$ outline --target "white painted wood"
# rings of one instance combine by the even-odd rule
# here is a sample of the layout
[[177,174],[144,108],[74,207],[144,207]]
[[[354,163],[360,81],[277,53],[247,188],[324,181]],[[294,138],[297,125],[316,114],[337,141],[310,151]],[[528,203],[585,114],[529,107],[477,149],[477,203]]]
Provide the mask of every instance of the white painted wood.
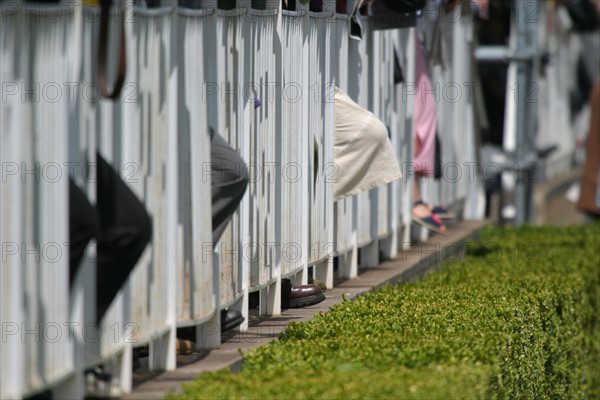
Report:
[[[372,32],[364,20],[365,38],[360,43],[347,38],[347,17],[333,14],[329,0],[323,13],[309,13],[307,4],[295,12],[281,12],[281,1],[268,1],[266,10],[251,9],[249,0],[239,0],[235,10],[216,10],[217,1],[205,1],[201,10],[161,8],[135,10],[136,24],[127,24],[128,72],[124,93],[117,102],[85,98],[84,91],[76,91],[76,101],[36,102],[34,96],[20,102],[20,92],[0,103],[0,160],[7,179],[0,182],[0,238],[3,243],[23,243],[32,253],[7,254],[16,249],[2,248],[3,267],[0,271],[0,317],[3,322],[32,325],[71,321],[83,326],[73,332],[73,343],[63,340],[36,346],[12,334],[0,343],[0,397],[18,398],[52,387],[57,395],[77,397],[83,389],[83,370],[91,365],[105,364],[116,376],[111,390],[122,394],[131,390],[131,353],[135,346],[150,344],[152,369],[175,369],[175,327],[196,326],[198,348],[215,348],[221,345],[220,310],[226,307],[241,310],[247,320],[248,291],[260,291],[260,314],[280,314],[281,279],[288,276],[294,284],[306,283],[310,265],[316,278],[333,287],[333,256],[338,256],[338,275],[346,279],[358,275],[358,249],[363,267],[378,265],[380,251],[384,258],[392,257],[411,243],[412,176],[407,168],[413,157],[412,116],[414,96],[405,95],[414,79],[414,29]],[[4,166],[93,161],[96,148],[119,169],[121,175],[144,203],[153,218],[153,239],[105,318],[96,341],[94,326],[81,329],[95,320],[95,257],[86,259],[69,294],[67,257],[53,265],[34,257],[42,254],[35,243],[68,242],[67,179],[55,183],[10,173]],[[76,23],[45,24],[2,9],[3,22],[0,26],[0,77],[3,82],[45,83],[67,81],[95,83],[95,55],[92,51],[98,38],[97,11],[74,9]],[[333,85],[341,88],[390,127],[392,143],[405,176],[402,180],[334,204],[331,177],[334,136]],[[206,169],[210,161],[209,126],[225,137],[250,166],[250,183],[247,194],[217,248],[212,245],[209,176]],[[438,110],[444,145],[444,163],[462,163],[477,160],[470,101],[442,102]],[[470,23],[466,20],[444,26],[448,66],[433,71],[440,84],[469,79]],[[464,180],[424,186],[427,196],[447,204],[465,203],[471,217],[479,218],[478,183]],[[94,203],[95,187],[80,169],[72,174]],[[398,53],[407,82],[393,86],[394,48]],[[16,64],[29,66],[33,82],[20,76]],[[548,84],[548,96],[564,90]],[[17,51],[14,30],[25,51]],[[132,165],[137,179],[129,179]],[[255,96],[263,103],[255,109]],[[116,35],[111,45],[116,50]]]
[[331,287],[333,283],[333,267],[332,258],[335,251],[335,245],[333,241],[333,182],[332,178],[335,168],[333,161],[334,115],[334,87],[332,79],[332,66],[335,66],[330,55],[332,42],[320,40],[324,37],[333,37],[335,33],[335,15],[330,12],[323,12],[319,13],[309,12],[308,25],[308,43],[322,42],[322,46],[309,45],[309,71],[308,80],[309,97],[308,113],[309,127],[308,131],[312,138],[309,148],[310,169],[313,174],[310,193],[312,197],[309,255],[309,264],[314,265],[316,277],[322,279],[327,286]]
[[22,219],[26,211],[22,200],[25,187],[21,182],[20,167],[27,137],[24,133],[25,123],[26,103],[21,100],[21,91],[18,84],[25,78],[19,75],[19,66],[27,62],[28,51],[18,51],[16,39],[20,37],[22,50],[29,50],[29,32],[24,25],[18,24],[21,17],[17,10],[0,9],[0,17],[4,19],[0,27],[0,82],[15,82],[11,85],[7,84],[2,88],[7,101],[0,101],[0,161],[2,168],[2,178],[0,182],[0,236],[2,263],[0,270],[0,321],[2,321],[0,347],[0,398],[21,398],[27,390],[27,372],[25,368],[25,342],[21,340],[20,323],[25,312],[22,300],[24,278],[17,244],[22,242],[24,228]]
[[209,165],[210,157],[209,119],[208,99],[214,88],[209,78],[207,69],[209,64],[204,62],[211,57],[209,46],[211,42],[204,39],[211,19],[210,12],[203,10],[194,10],[180,9],[178,18],[179,32],[178,48],[179,66],[179,108],[178,113],[179,197],[178,240],[177,309],[177,322],[202,321],[210,317],[216,309],[216,294],[214,284],[213,253],[211,215],[210,209],[205,205],[211,202]]
[[299,273],[304,270],[307,264],[308,232],[307,233],[310,205],[306,196],[310,172],[304,167],[308,144],[307,136],[303,130],[304,125],[303,116],[303,100],[308,94],[303,80],[304,68],[302,52],[303,40],[303,25],[305,12],[300,10],[295,12],[285,11],[282,18],[282,93],[281,102],[282,120],[280,132],[281,142],[281,244],[281,274],[287,276]]

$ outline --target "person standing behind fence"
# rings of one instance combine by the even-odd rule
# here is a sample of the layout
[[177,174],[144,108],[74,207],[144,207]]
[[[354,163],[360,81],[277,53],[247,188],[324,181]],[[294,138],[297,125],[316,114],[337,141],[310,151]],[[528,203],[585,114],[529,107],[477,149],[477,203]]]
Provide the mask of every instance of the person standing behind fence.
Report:
[[413,165],[415,173],[414,188],[414,203],[412,213],[413,220],[423,226],[438,233],[444,233],[448,230],[441,218],[446,216],[452,217],[448,210],[440,206],[431,206],[423,201],[421,194],[421,185],[423,178],[433,176],[435,171],[435,160],[436,150],[435,145],[437,126],[437,117],[436,100],[427,62],[425,46],[418,33],[415,32],[416,83],[417,89],[414,101],[413,120],[413,126],[415,142],[415,147]]
[[[96,182],[97,200],[96,207],[92,206],[83,191],[71,179],[69,192],[70,206],[70,280],[73,281],[83,258],[86,246],[92,238],[97,238],[97,272],[96,277],[97,311],[96,319],[100,321],[114,298],[128,277],[152,236],[152,226],[150,218],[143,205],[103,157],[97,153],[97,178]],[[216,244],[236,210],[246,190],[248,182],[248,173],[245,163],[223,138],[211,130],[211,162],[213,174],[211,182],[213,241]]]

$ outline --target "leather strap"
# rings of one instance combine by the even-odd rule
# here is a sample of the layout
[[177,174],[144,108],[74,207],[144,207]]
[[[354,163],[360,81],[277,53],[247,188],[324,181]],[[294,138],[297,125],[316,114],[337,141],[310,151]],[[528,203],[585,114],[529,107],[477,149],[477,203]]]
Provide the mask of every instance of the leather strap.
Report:
[[120,47],[119,62],[116,80],[111,91],[109,88],[107,80],[107,65],[108,39],[109,28],[110,10],[114,0],[100,0],[101,11],[98,56],[98,81],[100,88],[101,95],[106,98],[115,99],[119,96],[124,83],[126,72],[126,45],[125,28],[123,15],[119,11],[120,39]]

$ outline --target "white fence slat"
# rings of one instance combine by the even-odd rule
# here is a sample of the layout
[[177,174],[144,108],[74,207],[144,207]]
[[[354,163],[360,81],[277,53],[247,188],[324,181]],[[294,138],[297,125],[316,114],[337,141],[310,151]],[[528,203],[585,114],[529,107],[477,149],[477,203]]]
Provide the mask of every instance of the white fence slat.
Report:
[[[314,136],[309,148],[309,157],[311,161],[312,187],[311,194],[312,198],[309,252],[309,264],[316,264],[326,260],[332,253],[333,229],[332,174],[335,170],[333,164],[333,133],[334,121],[332,97],[334,93],[330,77],[328,50],[330,43],[326,41],[324,46],[309,46],[309,112],[308,116],[309,124],[309,135]],[[309,12],[309,42],[317,42],[321,38],[330,36],[332,31],[331,15],[324,13],[317,13]]]
[[[167,193],[167,177],[173,165],[166,161],[170,143],[175,144],[167,139],[177,133],[169,131],[170,98],[178,94],[169,92],[169,80],[171,60],[171,8],[165,8],[144,12],[135,9],[136,24],[131,24],[133,41],[142,45],[128,51],[128,81],[139,82],[133,102],[123,99],[116,107],[115,113],[120,117],[120,129],[116,129],[115,147],[122,148],[118,161],[121,176],[143,202],[153,220],[153,233],[152,242],[145,251],[123,292],[129,295],[123,299],[124,307],[120,329],[125,329],[129,323],[134,322],[136,330],[132,336],[141,342],[146,341],[168,328],[165,302],[150,302],[151,298],[156,298],[167,292],[169,279],[175,279],[167,259],[167,235],[171,221],[167,217],[168,201],[171,197]],[[131,165],[138,174],[131,175]]]
[[400,33],[399,44],[399,57],[403,59],[405,70],[405,79],[406,83],[401,84],[399,96],[401,102],[403,106],[404,113],[401,123],[404,127],[404,141],[400,145],[400,159],[403,166],[403,176],[400,196],[402,203],[401,211],[402,215],[402,223],[405,228],[401,239],[402,247],[409,247],[411,236],[412,204],[414,181],[415,178],[414,173],[408,173],[408,168],[414,156],[414,140],[412,116],[414,109],[414,95],[409,95],[409,89],[407,83],[414,84],[416,75],[414,58],[415,50],[415,29],[412,28]]
[[[224,129],[220,134],[224,136],[235,149],[241,149],[241,140],[244,135],[245,126],[243,116],[245,102],[243,90],[245,86],[243,68],[246,62],[246,49],[243,43],[242,32],[247,11],[244,7],[231,10],[218,10],[216,18],[217,22],[217,32],[216,37],[218,41],[217,63],[224,67],[217,70],[219,89],[219,111],[225,124],[219,129]],[[241,252],[240,215],[238,211],[225,231],[216,250],[219,255],[221,280],[220,304],[225,305],[230,304],[242,295],[242,275],[240,258]]]
[[282,62],[282,81],[283,89],[281,101],[282,107],[281,144],[282,155],[281,160],[281,180],[282,186],[281,217],[281,274],[285,276],[292,275],[302,271],[307,263],[308,236],[305,222],[308,218],[309,205],[305,190],[308,186],[310,172],[302,167],[308,144],[307,137],[302,130],[302,98],[307,95],[303,81],[303,72],[302,52],[304,12],[300,11],[293,12],[285,11],[282,22],[282,48],[284,56]]
[[[356,195],[345,199],[335,202],[335,231],[334,242],[336,246],[336,252],[339,257],[339,275],[343,278],[353,278],[358,274],[357,227],[357,200]],[[349,63],[351,60],[349,56],[349,49],[348,24],[346,15],[338,14],[336,17],[336,43],[334,47],[339,49],[337,70],[334,75],[335,83],[343,90],[349,93],[349,77],[353,75],[349,70]]]
[[277,10],[252,10],[248,11],[252,22],[252,36],[254,52],[251,61],[252,75],[250,83],[256,92],[255,94],[262,104],[251,112],[252,116],[249,169],[251,183],[248,193],[250,197],[250,224],[251,234],[247,249],[244,249],[244,257],[248,257],[250,262],[250,287],[263,287],[273,282],[277,279],[275,272],[275,253],[274,242],[276,244],[274,219],[278,211],[275,207],[275,186],[274,165],[276,161],[275,148],[275,125],[273,120],[268,118],[269,115],[275,115],[279,100],[275,95],[273,87],[278,76],[276,72],[276,62],[273,46],[277,15]]
[[[20,327],[19,323],[25,310],[22,301],[23,271],[16,245],[22,243],[24,226],[22,219],[25,210],[23,202],[24,190],[19,171],[26,138],[24,134],[23,124],[26,105],[20,98],[15,100],[7,96],[8,101],[0,101],[0,161],[6,174],[0,182],[0,238],[2,246],[2,267],[0,271],[0,319],[4,324],[2,332],[4,337],[0,344],[0,397],[5,398],[19,398],[27,390],[24,363],[25,342],[21,340]],[[17,10],[11,11],[0,7],[0,17],[4,19],[0,27],[0,81],[7,83],[4,89],[8,92],[8,84],[12,82],[11,89],[12,96],[21,96],[18,85],[20,66],[27,62],[28,51],[17,52],[17,37],[22,41],[22,49],[29,49],[29,34],[27,28],[18,23],[21,17]],[[7,256],[15,251],[17,255]]]
[[178,251],[178,318],[178,322],[196,321],[200,322],[210,317],[216,308],[213,274],[212,245],[212,235],[210,227],[211,213],[204,205],[211,202],[210,182],[207,168],[210,157],[210,144],[208,130],[206,101],[203,97],[208,89],[204,61],[206,56],[203,50],[206,14],[203,10],[180,10],[181,47],[177,50],[180,57],[180,97],[178,137],[179,141],[180,200],[179,205],[178,237],[182,238]]

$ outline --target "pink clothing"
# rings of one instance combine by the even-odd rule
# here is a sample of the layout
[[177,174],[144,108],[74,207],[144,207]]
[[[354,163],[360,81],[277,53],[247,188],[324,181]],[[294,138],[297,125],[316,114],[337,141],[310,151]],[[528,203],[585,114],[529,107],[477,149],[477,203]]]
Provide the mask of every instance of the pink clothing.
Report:
[[425,176],[433,176],[435,163],[435,137],[437,125],[436,98],[431,80],[428,74],[427,61],[425,57],[425,51],[422,41],[418,38],[418,34],[415,34],[416,42],[416,82],[417,86],[414,101],[413,126],[415,137],[419,139],[420,145],[419,153],[415,153],[413,164],[415,171]]

